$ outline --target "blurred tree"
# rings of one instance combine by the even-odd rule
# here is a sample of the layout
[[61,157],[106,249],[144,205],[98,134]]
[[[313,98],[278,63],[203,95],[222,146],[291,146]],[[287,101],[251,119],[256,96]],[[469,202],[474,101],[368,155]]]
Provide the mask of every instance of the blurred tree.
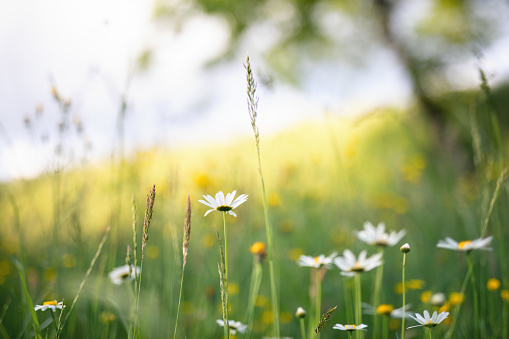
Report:
[[188,16],[194,15],[196,11],[224,18],[231,30],[230,46],[221,58],[231,57],[245,38],[253,33],[253,28],[264,28],[260,32],[270,33],[254,38],[269,40],[263,53],[269,66],[280,78],[298,85],[304,73],[303,69],[308,61],[343,60],[355,66],[363,66],[380,50],[388,51],[396,56],[412,87],[416,101],[435,129],[439,141],[447,143],[447,134],[444,128],[447,113],[436,97],[453,88],[447,74],[448,67],[478,57],[481,50],[492,43],[500,34],[500,28],[508,11],[507,4],[497,0],[195,0],[191,2],[184,0],[161,0],[156,3],[155,18],[174,23],[176,28]]

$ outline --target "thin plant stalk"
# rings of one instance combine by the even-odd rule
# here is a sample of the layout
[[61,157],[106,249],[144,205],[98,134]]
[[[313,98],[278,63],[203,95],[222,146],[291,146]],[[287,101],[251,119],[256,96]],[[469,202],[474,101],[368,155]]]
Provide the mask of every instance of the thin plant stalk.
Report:
[[385,315],[383,315],[382,321],[382,325],[383,337],[384,339],[388,339],[389,329],[388,324],[389,326],[389,316]]
[[306,339],[306,332],[305,327],[304,318],[299,318],[301,334],[301,338],[304,339]]
[[405,274],[406,258],[406,254],[408,254],[404,252],[403,254],[402,271],[402,304],[403,302],[402,311],[403,317],[402,317],[401,338],[404,339],[405,337],[405,315],[404,317],[405,312],[406,298],[405,300],[406,295],[405,282]]
[[[362,324],[362,319],[361,300],[361,286],[360,273],[355,273],[354,280],[355,278],[355,290],[356,298],[355,307],[356,305],[355,314],[355,323],[358,324]],[[362,331],[356,331],[356,338],[358,339],[362,339],[363,337]]]
[[474,336],[476,339],[479,338],[479,309],[478,302],[477,289],[475,277],[474,273],[473,264],[469,252],[466,252],[467,261],[469,268],[469,273],[471,281],[473,297],[474,313]]
[[[344,299],[345,304],[348,305],[353,305],[353,296],[352,289],[353,291],[352,285],[353,279],[347,279],[343,285]],[[346,307],[346,318],[348,323],[353,323],[354,321],[354,315],[351,307]]]
[[429,339],[432,339],[432,328],[428,328],[429,334]]
[[225,265],[224,269],[225,273],[224,280],[224,284],[223,289],[224,287],[225,305],[225,317],[226,321],[224,324],[225,330],[227,333],[227,338],[229,338],[229,309],[228,298],[229,294],[228,287],[228,267],[227,244],[227,229],[226,216],[226,212],[223,212],[224,239],[225,244],[224,249],[224,265]]
[[136,305],[135,319],[134,338],[136,338],[138,330],[139,322],[139,305],[141,290],[141,281],[143,270],[144,255],[146,246],[149,238],[149,229],[152,218],[153,211],[153,207],[155,200],[155,184],[152,189],[147,196],[146,206],[145,213],[142,238],[142,254],[140,264],[140,272],[139,276],[138,285]]
[[349,339],[352,339],[353,337],[352,333],[350,332],[352,331],[348,331],[348,335]]
[[225,258],[223,250],[222,245],[221,239],[219,235],[219,231],[216,229],[216,234],[218,242],[219,249],[220,255],[220,263],[218,263],[218,269],[220,281],[221,300],[222,310],[222,315],[224,324],[223,328],[224,330],[224,338],[229,338],[229,322],[227,319],[227,308],[226,301],[225,278],[224,280],[225,272]]
[[[455,328],[456,323],[461,306],[464,303],[460,303],[455,307],[454,314],[452,317],[452,322],[446,334],[445,338],[447,339],[451,338]],[[460,293],[462,295],[464,295],[469,278],[469,273],[467,273],[464,279]]]
[[264,217],[268,249],[268,254],[267,258],[269,265],[269,269],[271,292],[271,299],[274,321],[274,330],[276,338],[280,338],[279,319],[279,302],[276,283],[274,258],[273,253],[274,249],[272,239],[272,229],[269,222],[267,197],[265,187],[262,169],[261,160],[259,140],[259,130],[256,124],[257,115],[258,99],[256,95],[256,89],[257,85],[254,79],[250,63],[249,56],[247,56],[245,65],[247,84],[247,97],[248,111],[251,119],[251,123],[255,138],[257,151],[258,167],[261,183],[264,208]]
[[182,250],[183,252],[183,259],[181,279],[180,285],[179,298],[176,319],[175,324],[174,335],[174,339],[176,338],[177,328],[180,310],[181,300],[183,285],[184,273],[187,260],[188,251],[190,238],[191,226],[191,206],[190,197],[188,194],[187,201],[187,205],[185,219],[184,223],[183,240]]
[[[321,268],[316,268],[316,319],[316,324],[318,325],[320,321],[321,311]],[[318,333],[316,338],[320,338],[320,333]]]
[[253,270],[251,279],[250,288],[250,292],[248,305],[247,322],[248,326],[245,338],[249,339],[251,335],[254,321],[255,308],[256,298],[257,298],[262,279],[262,268],[261,263],[259,257],[255,255],[253,260],[254,260]]
[[52,310],[50,313],[52,318],[55,330],[55,333],[56,335],[59,331],[58,325],[54,315],[54,313]]
[[[383,275],[383,269],[384,265],[383,264],[379,266],[378,265],[376,276],[373,298],[373,304],[376,310],[380,303],[381,288]],[[375,313],[374,318],[374,336],[379,337],[380,323],[380,315],[377,313]],[[382,258],[383,260],[384,247],[380,245],[379,249],[379,253],[382,253]]]
[[40,329],[40,325],[36,314],[35,311],[32,300],[30,296],[22,270],[18,261],[17,266],[18,270],[23,287],[25,297],[34,328],[34,337],[37,339],[42,339],[42,337]]

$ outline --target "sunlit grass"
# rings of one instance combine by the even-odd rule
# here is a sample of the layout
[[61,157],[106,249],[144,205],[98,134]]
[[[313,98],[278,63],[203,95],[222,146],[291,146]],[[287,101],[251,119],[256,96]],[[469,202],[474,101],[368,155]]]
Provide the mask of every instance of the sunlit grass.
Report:
[[[354,288],[334,268],[321,283],[319,308],[323,310],[339,307],[321,329],[322,339],[345,333],[332,330],[332,324],[349,322],[348,313],[356,304],[356,319],[368,325],[364,337],[372,338],[374,316],[359,314],[360,302],[372,301],[374,284],[380,285],[378,303],[401,305],[403,288],[412,311],[448,311],[451,315],[432,333],[437,339],[455,325],[455,338],[472,332],[475,313],[483,320],[478,329],[480,336],[503,337],[507,327],[508,284],[502,263],[507,261],[496,237],[492,251],[473,256],[476,278],[462,291],[462,284],[470,267],[453,252],[436,249],[437,241],[444,238],[473,239],[486,229],[486,237],[496,232],[499,240],[507,236],[508,213],[499,205],[508,201],[506,185],[501,172],[486,168],[483,173],[493,173],[481,184],[470,167],[457,167],[453,160],[432,148],[424,122],[404,112],[384,110],[360,119],[326,119],[295,126],[279,134],[261,138],[264,177],[272,227],[277,239],[280,335],[300,338],[302,322],[293,314],[302,305],[314,315],[320,312],[309,308],[309,281],[317,279],[317,270],[299,269],[295,262],[304,253],[330,253],[350,249],[355,253],[368,248],[370,257],[377,251],[356,239],[355,232],[367,221],[384,221],[389,231],[406,229],[407,233],[401,242],[408,242],[412,249],[405,266],[405,286],[401,287],[401,253],[397,247],[384,249],[383,275],[366,274]],[[183,285],[181,236],[188,194],[193,202],[212,192],[237,190],[250,196],[237,218],[228,218],[228,291],[229,317],[249,324],[248,334],[254,338],[272,335],[274,322],[268,264],[264,260],[255,261],[249,250],[254,242],[266,241],[263,199],[260,192],[256,149],[250,137],[227,145],[218,143],[175,150],[156,149],[139,152],[126,159],[118,226],[106,245],[116,244],[115,266],[125,265],[126,245],[132,244],[131,194],[142,198],[154,182],[159,189],[145,253],[138,314],[139,334],[143,337],[204,337],[219,338],[223,332],[216,322],[221,316],[221,294],[217,272],[218,255],[215,230],[224,228],[220,217],[202,218],[208,207],[193,205],[193,238],[190,243]],[[93,257],[105,227],[114,217],[116,195],[114,165],[105,163],[64,171],[61,176],[61,193],[56,197],[52,192],[52,178],[50,174],[31,180],[23,180],[1,185],[0,202],[0,305],[8,305],[0,323],[0,332],[12,337],[32,335],[33,329],[14,260],[24,257],[24,277],[34,305],[49,300],[64,300],[70,305]],[[96,337],[106,333],[111,337],[128,337],[133,317],[127,287],[113,285],[107,278],[110,256],[104,249],[88,278],[72,313],[62,313],[67,318],[61,337]],[[53,260],[54,199],[60,199],[58,260]],[[432,305],[430,296],[439,292],[447,296],[461,291],[463,299],[449,297],[442,305]],[[386,324],[391,338],[401,331],[401,322]],[[51,317],[39,313],[40,327],[52,328]],[[486,284],[493,277],[499,277],[500,287]],[[421,335],[421,329],[408,329],[406,335]],[[480,302],[476,311],[471,295],[475,292]],[[17,210],[13,209],[7,190],[14,199]],[[135,199],[134,203],[143,207],[143,199]],[[481,194],[487,184],[487,198]],[[429,291],[429,296],[420,297],[423,291]],[[174,327],[179,313],[178,332]],[[453,317],[460,304],[459,317]]]

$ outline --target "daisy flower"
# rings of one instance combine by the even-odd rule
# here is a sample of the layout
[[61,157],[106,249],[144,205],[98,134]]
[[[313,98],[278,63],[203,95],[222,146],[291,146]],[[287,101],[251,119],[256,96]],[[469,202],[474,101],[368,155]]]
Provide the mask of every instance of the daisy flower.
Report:
[[334,259],[337,255],[337,252],[333,252],[330,256],[326,257],[323,254],[317,257],[308,256],[304,255],[301,255],[297,262],[299,266],[306,267],[311,267],[318,268],[325,267],[328,269],[330,269],[332,265]]
[[247,200],[248,195],[242,194],[234,200],[235,195],[237,190],[232,191],[234,192],[228,193],[225,197],[222,191],[218,192],[214,198],[209,195],[203,195],[206,201],[202,200],[199,200],[201,203],[212,208],[206,212],[204,216],[215,210],[223,212],[227,212],[235,217],[237,216],[232,210],[239,206]]
[[346,331],[351,331],[362,330],[366,331],[366,329],[368,326],[364,324],[356,325],[349,325],[335,324],[333,327],[333,329],[341,330]]
[[[231,335],[236,335],[237,331],[240,333],[245,333],[245,330],[246,332],[248,326],[238,321],[230,320],[228,322],[229,326],[229,330]],[[224,321],[222,320],[218,320],[216,321],[219,326],[224,327]]]
[[358,258],[349,250],[344,250],[343,257],[338,257],[334,258],[334,264],[342,271],[341,274],[345,276],[352,276],[356,273],[359,273],[369,271],[381,265],[382,263],[382,254],[381,252],[374,255],[366,259],[367,251],[364,250],[360,253]]
[[405,229],[398,232],[391,232],[390,234],[385,232],[385,224],[380,222],[376,228],[369,222],[365,222],[363,231],[355,232],[360,240],[366,243],[371,245],[382,246],[393,246],[397,244],[404,236],[406,233]]
[[57,308],[60,309],[66,308],[64,304],[63,306],[63,302],[58,302],[55,300],[53,301],[47,301],[43,302],[43,305],[37,305],[34,307],[35,311],[42,310],[40,311],[44,311],[48,309],[48,308],[55,312]]
[[129,277],[129,265],[125,265],[123,266],[117,267],[113,269],[114,270],[109,273],[109,277],[113,284],[117,285],[121,285],[124,281],[134,279],[135,275],[135,270],[137,277],[140,273],[140,269],[141,270],[139,266],[136,267],[136,271],[131,265],[131,274]]
[[437,244],[437,248],[442,248],[454,250],[461,251],[469,252],[476,249],[491,250],[488,246],[489,246],[494,236],[492,236],[485,238],[480,238],[472,240],[468,240],[459,242],[459,243],[452,239],[453,238],[448,237],[444,240],[440,240]]
[[422,317],[419,313],[415,313],[415,317],[411,315],[409,316],[413,319],[419,323],[421,325],[417,325],[409,327],[407,329],[416,327],[425,326],[431,328],[432,328],[439,324],[448,317],[449,313],[450,312],[442,312],[439,314],[437,314],[437,311],[434,311],[430,319],[429,311],[425,310]]

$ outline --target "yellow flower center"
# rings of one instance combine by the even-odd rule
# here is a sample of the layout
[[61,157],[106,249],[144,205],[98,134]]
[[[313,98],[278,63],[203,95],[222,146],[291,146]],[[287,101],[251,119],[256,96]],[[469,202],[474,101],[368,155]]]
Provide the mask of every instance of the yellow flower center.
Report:
[[319,264],[319,257],[314,257],[314,260],[315,264]]
[[345,325],[345,329],[348,331],[352,331],[356,329],[356,325]]
[[364,271],[364,267],[360,265],[361,264],[357,261],[354,266],[351,270],[351,271],[356,272],[362,272]]
[[227,206],[221,205],[223,206],[219,206],[215,209],[219,211],[226,212],[232,210],[232,207],[231,206]]
[[57,306],[57,301],[46,301],[42,304],[45,305],[50,305]]
[[458,244],[458,248],[460,249],[464,249],[467,246],[473,243],[471,242],[473,241],[468,240],[467,241],[463,241]]
[[255,242],[250,248],[250,252],[254,254],[261,254],[265,252],[265,244],[262,242]]
[[378,314],[390,315],[394,308],[392,305],[386,304],[381,304],[377,307],[376,312]]

